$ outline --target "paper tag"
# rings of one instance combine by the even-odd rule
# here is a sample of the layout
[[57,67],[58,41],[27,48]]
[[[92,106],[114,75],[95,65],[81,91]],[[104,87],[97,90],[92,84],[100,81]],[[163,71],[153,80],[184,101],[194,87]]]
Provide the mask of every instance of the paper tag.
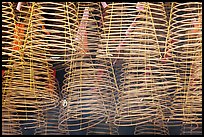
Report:
[[22,2],[18,2],[18,3],[16,8],[19,12],[21,7]]
[[108,6],[106,2],[101,2],[101,3],[104,9],[105,8]]

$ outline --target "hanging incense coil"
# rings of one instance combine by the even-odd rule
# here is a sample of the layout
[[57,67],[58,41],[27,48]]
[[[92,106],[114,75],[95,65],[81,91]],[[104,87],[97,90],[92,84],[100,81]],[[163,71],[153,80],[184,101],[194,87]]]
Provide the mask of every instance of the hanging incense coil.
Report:
[[129,37],[126,36],[131,35],[131,32],[129,32],[134,24],[134,22],[132,26],[131,21],[132,23],[137,17],[138,12],[137,12],[136,8],[136,4],[132,3],[110,3],[106,9],[104,14],[106,15],[103,18],[104,22],[103,23],[103,34],[100,36],[102,37],[101,41],[101,45],[99,45],[99,56],[109,58],[124,58],[126,54],[125,55],[126,52],[124,50],[125,47],[130,45],[130,42],[131,36]]
[[18,119],[15,119],[16,115],[17,115],[14,109],[12,107],[11,109],[10,102],[10,97],[9,93],[7,93],[6,87],[9,86],[10,82],[11,77],[12,78],[8,71],[5,71],[5,75],[4,78],[5,78],[2,82],[2,135],[20,135],[22,134],[20,125]]
[[107,120],[104,120],[104,121],[100,123],[95,126],[88,129],[87,131],[87,135],[119,135],[118,130],[118,128],[112,123],[108,123],[104,122]]
[[42,26],[40,29],[42,28],[44,32],[45,36],[44,38],[43,45],[44,45],[50,48],[46,49],[48,51],[47,58],[48,61],[61,62],[60,64],[70,59],[70,56],[76,52],[75,48],[77,48],[79,43],[79,41],[75,40],[77,28],[78,24],[77,17],[76,5],[72,2],[38,2],[38,7],[41,12],[40,15],[44,18],[40,18],[35,21]]
[[150,16],[152,16],[153,26],[154,30],[153,30],[156,36],[156,40],[160,50],[159,51],[160,57],[158,60],[157,69],[160,73],[155,79],[156,81],[157,89],[159,89],[158,93],[158,97],[163,114],[164,112],[164,116],[163,120],[168,121],[169,121],[169,119],[172,115],[173,111],[172,107],[173,95],[175,89],[179,87],[178,82],[179,75],[175,72],[179,69],[175,66],[174,61],[171,60],[171,56],[168,54],[171,54],[172,50],[166,51],[167,44],[171,41],[167,41],[168,39],[166,38],[169,33],[168,28],[168,22],[164,5],[165,4],[161,2],[155,2],[153,3],[148,3],[149,8]]
[[117,92],[117,90],[115,94],[114,91],[107,90],[106,92],[105,89],[102,93],[105,107],[107,111],[108,116],[107,119],[104,120],[100,123],[94,126],[87,129],[87,135],[116,135],[120,134],[118,132],[118,127],[114,125],[114,118],[116,114],[116,99],[115,95]]
[[[46,110],[43,112],[45,119],[45,123],[44,127],[42,124],[42,127],[38,127],[35,132],[35,135],[68,135],[68,133],[60,131],[58,128],[59,115],[60,111],[59,104],[54,108]],[[56,81],[56,85],[58,88],[56,89],[56,93],[59,97],[59,84],[57,80]]]
[[[154,27],[152,25],[152,19],[149,14],[148,9],[149,8],[147,3],[139,3],[144,8],[139,11],[136,11],[140,14],[137,17],[136,26],[132,31],[135,32],[131,34],[132,38],[127,42],[131,43],[127,46],[125,46],[125,50],[129,52],[128,54],[123,54],[126,56],[123,64],[122,65],[122,70],[120,90],[117,107],[118,112],[115,118],[115,124],[119,126],[127,126],[140,125],[146,123],[151,119],[156,119],[158,111],[161,109],[160,105],[160,101],[158,97],[161,91],[159,90],[162,88],[156,88],[157,80],[159,76],[160,72],[158,66],[156,65],[160,62],[156,61],[160,58],[159,48],[154,31]],[[133,7],[136,8],[136,3]]]
[[13,58],[18,59],[20,58],[18,52],[17,52],[13,50],[13,46],[17,44],[13,42],[18,40],[14,37],[15,24],[14,13],[13,4],[10,2],[3,2],[2,5],[2,67],[5,67],[10,68],[14,65],[15,61]]
[[[103,30],[104,34],[102,34],[101,44],[100,47],[99,52],[102,54],[99,56],[102,56],[110,58],[114,58],[129,59],[129,56],[132,55],[132,54],[129,47],[138,43],[140,41],[134,39],[140,37],[138,38],[142,39],[141,35],[144,30],[143,28],[143,24],[146,20],[146,16],[144,12],[144,5],[140,3],[139,7],[141,9],[137,9],[138,5],[139,4],[135,3],[111,3],[113,4],[108,4],[108,7],[105,12],[106,14],[104,17],[104,26]],[[148,21],[152,22],[150,16],[148,16]],[[142,32],[138,35],[135,35],[137,30],[138,32],[136,33]],[[151,26],[153,25],[151,24],[147,24]],[[148,29],[145,31],[149,31]]]
[[169,132],[166,126],[158,114],[158,118],[152,121],[149,121],[146,123],[135,127],[134,135],[169,135]]
[[[16,119],[14,118],[16,114],[16,112],[14,110],[8,109],[9,102],[7,98],[5,99],[7,100],[6,103],[3,103],[2,106],[2,135],[22,135],[21,129],[20,126],[18,119]],[[5,102],[5,101],[2,100],[2,102]],[[10,120],[13,119],[12,121]]]
[[[95,124],[89,126],[93,126],[99,123],[105,119],[106,113],[104,106],[103,99],[101,93],[105,88],[103,85],[104,84],[102,80],[108,76],[104,75],[101,81],[98,77],[97,79],[97,71],[100,71],[98,70],[93,68],[85,62],[73,61],[73,64],[71,64],[71,70],[66,69],[67,74],[65,74],[65,79],[62,92],[64,100],[62,101],[67,102],[65,106],[62,107],[62,110],[60,116],[60,129],[65,129],[66,125],[67,124],[69,128],[69,131],[75,131],[82,130],[88,128],[87,125],[88,123],[92,122]],[[108,88],[108,84],[107,86],[106,88]]]
[[100,33],[97,26],[97,17],[100,18],[100,11],[98,11],[101,3],[88,3],[90,2],[83,3],[79,2],[78,5],[79,26],[80,25],[83,19],[84,23],[86,23],[79,27],[79,32],[83,35],[82,46],[80,51],[82,56],[76,55],[71,58],[71,61],[66,63],[67,67],[65,70],[66,71],[64,83],[62,92],[64,101],[67,105],[62,108],[60,116],[60,123],[59,128],[64,131],[68,124],[69,131],[75,131],[84,130],[92,127],[104,121],[107,116],[107,111],[104,105],[103,94],[107,89],[111,90],[116,89],[112,85],[109,69],[111,68],[106,65],[110,62],[97,57],[97,51],[100,38]]
[[[194,76],[191,76],[190,81],[189,79],[189,84],[184,105],[184,118],[182,126],[181,133],[183,135],[201,135],[202,133],[202,67],[201,58],[199,59],[200,61],[200,63],[195,63],[198,65],[195,65],[196,71],[192,71],[193,74],[194,72]],[[190,83],[191,82],[193,83]]]
[[[202,30],[202,3],[196,3],[194,6],[194,3],[186,3],[189,4],[188,7],[191,7],[192,11],[197,10],[194,12],[198,14],[196,21],[194,19],[193,24],[193,30],[191,30],[187,31],[188,37],[187,35],[188,44],[191,45],[192,43],[192,49],[190,48],[186,50],[185,50],[189,55],[189,52],[193,52],[193,54],[190,54],[192,58],[190,68],[190,74],[187,85],[188,85],[185,95],[186,99],[184,103],[184,118],[181,131],[181,134],[186,135],[202,135]],[[187,59],[188,55],[186,55]]]
[[[154,22],[156,22],[155,26],[155,30],[156,30],[158,44],[160,45],[160,58],[158,59],[159,63],[157,64],[157,68],[158,66],[160,72],[159,76],[157,80],[157,85],[159,89],[160,87],[160,93],[158,97],[160,102],[160,104],[164,114],[164,120],[168,123],[167,126],[169,126],[169,121],[173,114],[173,110],[172,106],[173,98],[175,90],[181,87],[182,86],[178,83],[179,79],[179,74],[177,73],[179,69],[175,64],[172,54],[174,50],[170,48],[170,45],[174,43],[175,41],[169,38],[170,32],[170,25],[172,18],[172,14],[169,15],[172,4],[168,5],[169,7],[164,7],[165,4],[161,3],[154,4],[151,7],[152,3],[150,3],[150,9],[154,9],[151,12],[153,16]],[[158,12],[163,14],[157,14],[159,13],[153,11],[157,8],[157,11],[159,6],[161,10],[162,11]],[[166,11],[169,16],[165,17]],[[159,22],[160,24],[162,29],[160,31],[159,27],[160,29]],[[167,24],[167,17],[168,19],[168,27]],[[163,19],[163,22],[160,20]],[[157,18],[160,17],[162,18]]]
[[[179,82],[182,88],[177,89],[174,95],[173,106],[174,110],[174,114],[172,118],[172,122],[174,122],[174,126],[183,126],[184,123],[189,123],[186,125],[187,127],[191,125],[188,121],[193,122],[191,131],[188,127],[185,132],[193,133],[193,129],[195,129],[195,135],[197,131],[196,129],[200,130],[200,120],[202,119],[201,112],[201,98],[198,102],[195,96],[198,96],[190,93],[194,91],[188,89],[191,89],[194,82],[193,81],[196,71],[201,71],[198,64],[202,64],[201,62],[202,58],[201,54],[202,49],[201,44],[202,46],[202,37],[201,39],[202,34],[201,30],[202,18],[202,3],[198,2],[189,2],[185,3],[174,3],[172,11],[172,21],[170,31],[171,33],[170,38],[175,41],[171,46],[174,51],[172,55],[178,67],[180,68],[178,72],[180,78]],[[195,79],[196,83],[202,83],[200,78]],[[201,89],[199,85],[197,89],[199,91],[195,93],[201,94]],[[189,107],[195,108],[196,111],[188,111]],[[195,70],[195,65],[197,67]],[[193,116],[196,114],[196,117]],[[190,106],[187,104],[191,104]],[[198,126],[197,128],[194,126]]]
[[[20,61],[16,61],[15,67],[10,70],[12,78],[9,85],[5,90],[9,93],[10,101],[12,108],[17,114],[14,118],[19,120],[20,125],[24,127],[24,129],[28,129],[35,128],[44,123],[43,109],[50,109],[53,107],[55,107],[59,99],[57,95],[54,91],[55,89],[54,83],[53,76],[51,76],[52,71],[50,68],[53,66],[44,60],[46,60],[46,54],[45,47],[43,47],[38,39],[43,39],[43,35],[37,35],[37,29],[38,29],[35,25],[35,17],[36,19],[35,13],[38,12],[37,8],[36,3],[27,3],[27,5],[22,6],[21,10],[22,12],[22,16],[18,17],[23,19],[21,24],[27,24],[27,29],[25,26],[24,29],[26,30],[28,29],[29,33],[25,34],[24,41],[24,46],[21,47],[21,53],[22,53]],[[29,15],[30,19],[26,17]]]
[[163,2],[153,2],[155,3],[149,2],[151,3],[148,3],[150,9],[149,9],[151,13],[150,12],[150,16],[152,16],[153,25],[155,28],[155,32],[157,41],[159,45],[161,53],[161,55],[163,51],[164,53],[166,39],[167,31],[167,25],[168,25],[166,13],[165,9],[164,4]]

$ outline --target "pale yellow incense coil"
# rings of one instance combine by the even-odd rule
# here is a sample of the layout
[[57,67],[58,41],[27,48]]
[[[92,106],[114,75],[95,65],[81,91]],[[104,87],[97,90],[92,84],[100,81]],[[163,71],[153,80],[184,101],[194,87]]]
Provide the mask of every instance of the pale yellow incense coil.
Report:
[[150,121],[146,123],[135,127],[134,135],[169,135],[169,132],[167,128],[164,124],[159,115],[158,114],[158,118],[152,121]]
[[17,115],[15,110],[14,109],[10,107],[10,99],[9,94],[5,93],[5,87],[9,85],[9,80],[8,82],[9,77],[10,77],[12,76],[7,73],[9,72],[5,72],[5,79],[7,80],[2,81],[2,88],[3,86],[2,91],[2,135],[20,135],[22,134],[20,126],[18,119],[15,119],[16,115]]
[[[59,118],[60,108],[59,103],[58,105],[51,109],[47,110],[46,109],[43,113],[45,118],[45,125],[41,125],[41,127],[38,127],[35,131],[35,135],[67,135],[70,133],[63,132],[58,129],[59,122],[58,124]],[[59,97],[59,85],[58,81],[56,79],[56,83],[58,83],[56,86],[58,86],[58,89],[56,89],[56,93]]]
[[36,20],[35,20],[37,27],[38,25],[39,30],[43,30],[44,34],[44,38],[45,39],[41,40],[43,45],[49,48],[45,49],[48,51],[47,56],[47,60],[50,61],[55,61],[64,63],[66,61],[70,60],[70,56],[75,53],[77,46],[80,42],[80,38],[79,41],[75,40],[77,28],[78,28],[77,14],[76,7],[75,3],[71,2],[38,2],[38,9],[42,12],[38,13],[43,17],[41,17]]
[[[202,94],[201,87],[202,80],[199,78],[201,74],[202,54],[201,56],[202,48],[202,30],[201,32],[202,26],[202,2],[189,2],[185,3],[174,3],[172,11],[172,19],[170,31],[170,39],[176,42],[170,44],[170,48],[175,52],[171,53],[176,64],[179,69],[178,73],[180,76],[180,80],[178,81],[182,88],[178,88],[175,93],[173,102],[174,114],[172,118],[172,125],[177,126],[184,126],[182,130],[183,130],[183,134],[197,134],[201,133],[201,122],[200,122],[202,118],[201,113],[202,112],[201,97],[198,97]],[[193,109],[191,112],[191,107]]]
[[[122,65],[122,70],[120,90],[118,102],[117,107],[118,112],[115,118],[115,124],[119,126],[127,126],[140,125],[146,123],[151,119],[157,119],[157,114],[160,110],[161,112],[160,99],[159,97],[162,91],[164,95],[165,93],[157,84],[159,79],[160,69],[157,65],[159,64],[158,60],[160,57],[159,46],[156,40],[154,29],[155,29],[152,23],[152,17],[149,11],[149,7],[148,3],[140,3],[139,5],[144,8],[137,10],[138,14],[136,17],[135,25],[131,32],[129,37],[131,37],[128,42],[130,44],[124,47],[126,53],[122,55],[124,58],[124,62]],[[134,5],[135,9],[138,5],[138,3]],[[124,9],[128,8],[128,4],[127,7],[125,6],[122,8]],[[123,3],[112,4],[114,5],[118,5]],[[119,12],[118,10],[118,15],[120,15]],[[162,117],[164,117],[163,114],[162,112]]]
[[109,91],[104,90],[102,93],[103,94],[104,104],[106,108],[108,115],[107,119],[104,120],[100,123],[94,126],[87,129],[87,135],[117,135],[119,134],[118,129],[118,127],[114,125],[114,119],[116,112],[116,98],[114,94],[114,92],[109,90]]
[[[80,61],[73,61],[73,65],[72,63],[70,67],[71,70],[66,69],[67,74],[65,75],[65,79],[62,92],[64,100],[62,101],[67,102],[62,108],[62,110],[60,116],[60,129],[64,130],[64,127],[65,129],[67,124],[69,128],[69,131],[75,131],[82,130],[88,128],[88,123],[94,122],[93,123],[93,125],[89,125],[89,126],[93,126],[99,123],[104,120],[106,115],[106,111],[104,107],[103,97],[101,94],[105,88],[102,82],[103,79],[108,78],[105,74],[101,80],[97,77],[97,69],[89,68],[92,66],[88,64],[88,63]],[[106,88],[110,88],[112,87],[107,85]],[[96,64],[94,65],[98,65],[100,64]]]
[[71,60],[66,63],[66,71],[64,83],[62,89],[63,98],[63,102],[68,102],[61,108],[59,128],[64,131],[68,125],[68,131],[77,131],[86,129],[94,126],[105,120],[108,114],[104,104],[105,102],[103,98],[103,92],[107,92],[107,90],[115,90],[111,81],[110,72],[109,73],[110,66],[106,66],[109,62],[100,58],[97,58],[97,51],[100,40],[100,33],[98,25],[99,17],[101,16],[100,9],[100,3],[86,2],[79,2],[77,4],[79,24],[77,34],[81,34],[82,39],[81,44],[82,46],[77,49],[77,54],[71,57]]
[[[190,78],[189,78],[187,90],[185,103],[184,104],[184,118],[181,131],[181,134],[186,135],[202,135],[202,41],[200,40],[201,41],[197,41],[199,45],[194,51],[195,52],[193,61],[190,68]],[[201,18],[197,29],[201,29],[202,15],[202,10],[201,13],[198,17],[198,21],[200,17]],[[198,31],[197,37],[195,36],[192,37],[196,38],[201,39],[202,32],[200,31]]]
[[[172,5],[170,4],[164,3],[166,4],[160,3],[149,3],[151,11],[153,18],[158,43],[160,46],[160,58],[157,60],[159,61],[157,65],[158,73],[159,74],[156,79],[157,81],[156,83],[158,91],[158,97],[160,104],[161,107],[164,114],[164,119],[162,119],[168,123],[167,127],[169,125],[171,116],[172,118],[173,112],[172,103],[175,90],[182,86],[178,83],[179,79],[179,74],[177,73],[179,69],[176,65],[174,60],[172,58],[172,53],[174,50],[170,48],[172,46],[170,46],[174,41],[169,38],[170,32],[170,24],[172,20],[172,16],[171,11]],[[158,10],[160,6],[160,12],[154,12],[156,9],[157,6],[157,10]],[[168,16],[167,17],[163,14],[167,14]],[[168,18],[168,24],[166,23]],[[160,20],[164,19],[163,20],[163,21]]]
[[152,16],[153,22],[154,28],[155,26],[155,31],[157,39],[160,49],[161,52],[164,52],[166,39],[167,33],[167,28],[168,22],[165,9],[164,4],[163,2],[152,2],[148,3],[150,7],[150,11]]
[[[177,81],[179,76],[176,72],[178,69],[175,65],[174,63],[169,56],[170,53],[165,51],[168,43],[169,43],[168,39],[169,31],[168,22],[166,14],[165,8],[168,8],[170,7],[165,7],[165,4],[161,2],[156,2],[152,3],[148,3],[149,7],[149,11],[152,18],[154,30],[153,30],[156,36],[156,40],[159,46],[160,51],[160,58],[158,59],[158,63],[155,67],[157,70],[157,75],[155,79],[155,83],[157,86],[158,99],[160,103],[160,106],[164,115],[163,121],[169,121],[169,119],[172,115],[173,112],[171,107],[172,105],[172,97],[175,90],[179,86]],[[166,9],[167,11],[169,13],[168,9]]]
[[[36,130],[35,128],[35,135],[68,135],[68,133],[60,131],[58,128],[59,115],[60,111],[59,104],[53,108],[48,110],[44,110],[43,112],[45,119],[45,125],[41,125],[43,126],[37,128]],[[55,92],[59,97],[59,84],[57,80],[56,81],[56,86],[58,86],[58,87]]]
[[2,5],[2,67],[5,67],[10,68],[14,65],[15,61],[13,58],[18,59],[20,58],[17,50],[13,50],[13,47],[17,44],[14,44],[14,41],[17,41],[15,37],[14,39],[14,34],[15,24],[14,13],[13,4],[10,2],[3,2]]
[[[136,20],[138,13],[136,9],[136,4],[134,3],[110,3],[112,4],[108,4],[108,6],[105,12],[106,15],[104,16],[103,21],[103,32],[101,36],[101,44],[99,45],[99,49],[100,48],[98,52],[100,53],[99,56],[111,58],[123,58],[125,53],[124,48],[130,45],[131,37],[126,36],[126,34],[129,35],[132,33],[127,31],[129,30],[127,29],[131,30],[131,29],[134,25],[134,20]],[[132,22],[133,24],[133,25],[131,24]]]
[[38,29],[35,24],[34,20],[38,18],[35,15],[38,11],[36,3],[26,3],[24,6],[23,4],[21,10],[22,14],[19,18],[24,19],[18,23],[25,24],[25,30],[29,30],[27,34],[24,38],[24,45],[20,48],[22,48],[22,60],[16,61],[16,65],[10,70],[12,78],[10,81],[9,86],[5,87],[5,92],[9,93],[11,108],[17,113],[14,118],[10,119],[13,120],[18,119],[20,124],[25,128],[23,129],[35,128],[40,125],[44,124],[43,109],[50,109],[56,106],[59,99],[57,95],[54,91],[55,89],[53,76],[51,76],[52,71],[51,68],[53,66],[46,61],[46,51],[44,46],[40,43],[39,39],[43,39],[43,35],[36,35],[38,34],[36,30]]
[[88,127],[87,134],[88,135],[119,135],[117,126],[116,126],[112,123],[106,123],[106,120],[104,120],[104,121],[100,123],[93,127],[89,128]]

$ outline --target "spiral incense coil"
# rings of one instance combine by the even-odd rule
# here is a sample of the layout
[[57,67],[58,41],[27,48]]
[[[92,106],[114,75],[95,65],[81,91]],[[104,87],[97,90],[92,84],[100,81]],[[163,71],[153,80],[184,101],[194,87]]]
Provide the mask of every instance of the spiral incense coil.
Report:
[[[10,103],[10,99],[9,94],[4,94],[4,87],[10,83],[7,81],[3,81],[2,88],[3,86],[2,92],[3,90],[2,99],[2,135],[20,135],[22,134],[20,126],[18,119],[14,119],[15,116],[16,118],[16,114],[15,110],[11,109]],[[8,79],[9,76],[7,72],[5,74],[6,79]]]
[[34,21],[39,25],[39,29],[43,29],[45,36],[42,42],[42,44],[45,46],[49,48],[45,49],[48,51],[47,58],[48,61],[55,61],[62,62],[66,61],[70,59],[69,57],[73,54],[75,54],[76,49],[81,46],[77,44],[81,43],[80,42],[80,37],[78,41],[75,39],[77,31],[78,25],[77,15],[76,6],[73,2],[39,2],[37,3],[38,7],[38,10],[42,11],[39,13],[42,17]]
[[[186,107],[186,103],[190,103],[192,108],[196,108],[198,115],[202,111],[199,105],[192,106],[195,104],[200,103],[193,99],[188,100],[189,96],[193,91],[188,91],[190,85],[194,85],[191,79],[195,76],[194,73],[196,73],[197,69],[191,70],[196,67],[198,64],[201,60],[201,53],[202,49],[201,47],[202,43],[202,37],[201,39],[202,34],[201,30],[202,18],[202,2],[188,2],[186,3],[174,3],[172,9],[172,19],[170,31],[170,40],[172,41],[168,48],[173,50],[172,56],[176,64],[179,69],[178,73],[180,76],[179,82],[182,87],[177,89],[174,95],[173,106],[174,110],[174,114],[172,118],[172,125],[176,126],[183,125],[183,121],[188,121],[188,116],[193,115],[197,112],[193,112],[189,114],[185,114],[186,110],[188,110],[188,104]],[[193,121],[195,120],[189,117],[189,121]],[[199,84],[200,80],[196,80]],[[195,59],[199,57],[200,59]],[[192,99],[193,97],[195,95],[192,95]],[[199,66],[198,69],[199,71]]]
[[89,64],[89,62],[81,61],[73,61],[73,65],[72,63],[70,67],[71,71],[67,66],[65,77],[63,88],[62,92],[64,100],[63,101],[65,105],[62,108],[60,115],[60,129],[64,130],[68,124],[69,130],[70,131],[77,131],[89,128],[97,124],[98,124],[104,120],[107,114],[104,104],[102,92],[106,92],[107,88],[112,88],[112,86],[108,83],[107,79],[111,79],[109,78],[106,72],[106,66],[101,66],[101,69],[93,68],[101,65],[99,64]]
[[[171,3],[164,8],[168,11],[165,12],[169,15],[167,17],[169,22],[168,25],[168,30],[166,26],[167,31],[164,31],[163,37],[164,36],[167,38],[158,37],[158,43],[160,39],[161,40],[160,43],[160,49],[162,57],[163,58],[158,59],[159,63],[157,65],[158,69],[159,67],[160,75],[159,73],[160,77],[157,81],[158,81],[157,85],[160,86],[157,88],[160,88],[162,94],[159,95],[161,107],[163,111],[164,115],[164,119],[168,124],[169,127],[172,124],[170,120],[173,114],[173,109],[172,105],[174,94],[177,89],[182,87],[180,83],[178,81],[180,80],[179,73],[178,75],[179,68],[175,63],[175,61],[172,55],[172,54],[174,51],[174,49],[169,48],[172,43],[173,45],[174,41],[173,40],[169,38],[170,30],[170,26],[172,18],[172,15],[170,9],[172,7]],[[165,16],[165,21],[167,20]],[[155,25],[155,27],[159,27],[157,26]]]
[[167,25],[168,25],[166,13],[165,9],[164,4],[163,2],[153,2],[155,3],[153,3],[151,2],[147,4],[150,6],[150,15],[152,15],[153,25],[155,28],[155,32],[157,39],[160,49],[161,53],[164,52],[166,39],[167,31]]
[[[65,76],[64,84],[62,89],[63,99],[66,105],[62,108],[60,116],[60,123],[59,128],[66,131],[66,127],[68,124],[69,131],[77,131],[86,129],[96,125],[103,121],[107,115],[107,111],[104,105],[103,94],[108,89],[112,90],[116,88],[112,86],[112,85],[109,69],[111,68],[107,66],[107,61],[97,57],[97,51],[100,38],[100,34],[96,18],[100,16],[99,8],[101,3],[88,3],[90,2],[83,3],[79,2],[77,6],[78,12],[79,22],[79,32],[82,36],[82,40],[81,42],[82,46],[80,51],[81,55],[72,55],[71,60],[66,63],[67,66],[65,70],[66,72]],[[84,21],[82,25],[82,20]]]
[[58,128],[58,126],[59,122],[58,124],[59,117],[58,119],[59,113],[59,106],[56,107],[48,110],[43,113],[45,118],[45,125],[42,125],[42,127],[38,127],[35,132],[35,135],[67,135],[68,133],[60,131]]
[[184,118],[181,131],[181,134],[186,135],[202,135],[202,54],[202,47],[200,44],[200,48],[197,49],[197,53],[194,55],[197,56],[192,64],[190,72],[190,77],[187,92],[185,98],[186,96],[186,99],[184,103]]
[[[78,2],[77,4],[77,8],[78,14],[77,12],[79,24],[77,33],[75,39],[80,42],[81,48],[80,46],[77,50],[77,53],[80,54],[79,57],[83,57],[83,59],[90,59],[90,57],[94,57],[96,53],[93,53],[97,51],[99,43],[101,33],[100,32],[99,23],[100,25],[101,11],[101,6],[99,2],[96,3],[92,2]],[[80,39],[81,39],[81,41],[77,40]]]
[[[58,124],[60,111],[59,104],[58,105],[51,109],[46,110],[46,108],[43,113],[45,118],[45,125],[42,125],[42,127],[38,127],[35,132],[35,135],[67,135],[68,133],[60,131],[58,128]],[[59,86],[59,82],[56,80],[55,79],[56,83],[56,87],[58,87],[55,92],[59,96],[60,87]],[[56,74],[53,73],[54,77],[56,77]]]
[[129,46],[130,53],[126,55],[124,62],[122,65],[121,83],[120,88],[122,93],[119,93],[119,97],[117,105],[118,114],[115,118],[115,124],[119,126],[127,126],[140,125],[146,123],[151,119],[155,119],[158,112],[161,108],[160,102],[161,98],[159,98],[160,94],[165,94],[161,87],[158,86],[160,78],[160,68],[157,66],[159,63],[158,59],[160,58],[159,46],[156,41],[156,37],[154,32],[154,28],[152,25],[152,18],[148,11],[149,9],[148,3],[139,3],[143,8],[141,9],[140,14],[136,21],[136,27],[132,31],[138,35],[133,35],[135,43]]
[[116,98],[114,94],[114,91],[105,91],[105,90],[102,92],[103,96],[104,104],[107,111],[108,116],[107,119],[104,120],[100,123],[94,126],[87,129],[87,135],[116,135],[120,134],[118,132],[118,127],[114,125],[114,118],[116,114]]
[[169,133],[167,127],[165,126],[163,121],[159,118],[160,116],[158,115],[158,118],[152,121],[150,121],[146,123],[135,127],[135,130],[134,135],[169,135]]
[[113,123],[109,123],[105,122],[107,120],[104,120],[104,121],[98,124],[97,125],[90,128],[88,128],[87,133],[87,135],[119,135],[118,130],[118,129]]
[[20,58],[18,53],[15,51],[13,51],[13,45],[17,43],[14,43],[15,40],[16,42],[16,38],[14,38],[15,23],[14,14],[14,9],[12,8],[13,4],[10,2],[3,2],[2,5],[2,67],[4,67],[11,68],[15,62],[15,60],[13,60],[13,58],[18,59]]
[[158,96],[160,104],[160,106],[164,114],[164,118],[167,122],[172,115],[172,102],[173,94],[176,88],[179,87],[178,82],[177,83],[179,75],[175,72],[179,69],[174,65],[174,63],[165,51],[166,46],[168,42],[167,40],[166,42],[166,37],[168,33],[167,24],[167,18],[164,3],[156,2],[154,3],[147,3],[150,7],[150,15],[152,16],[153,26],[155,29],[154,31],[156,35],[156,41],[158,42],[160,50],[160,59],[158,59],[157,69],[160,73],[161,74],[157,75],[156,81],[157,89],[161,89],[158,91]]
[[[16,118],[19,120],[21,125],[26,127],[24,129],[35,128],[42,122],[43,122],[43,117],[42,110],[45,109],[44,106],[47,109],[51,109],[48,107],[54,107],[58,99],[58,97],[54,94],[52,90],[54,90],[52,86],[48,86],[48,84],[53,84],[51,83],[47,83],[48,79],[49,78],[45,79],[46,73],[43,74],[43,72],[44,68],[36,68],[41,71],[36,71],[34,68],[24,65],[22,70],[22,66],[16,67],[16,69],[21,71],[14,71],[13,74],[13,78],[10,84],[12,86],[7,89],[6,88],[7,92],[11,92],[10,94],[10,98],[11,98],[10,102],[11,106],[14,106],[13,111],[17,112]],[[35,76],[32,76],[33,74],[29,72],[32,70]],[[36,63],[35,66],[40,65],[40,63]],[[39,73],[39,76],[37,76],[37,73]],[[38,78],[39,79],[34,79],[34,78]]]
[[[112,58],[130,59],[130,56],[135,56],[135,52],[137,52],[136,46],[137,47],[139,47],[140,43],[143,41],[149,44],[154,42],[157,49],[158,51],[159,49],[159,45],[156,45],[156,39],[155,32],[152,30],[156,29],[152,26],[152,17],[149,12],[147,12],[150,8],[150,6],[146,3],[111,3],[113,4],[108,4],[108,8],[107,8],[105,17],[104,18],[104,26],[103,30],[104,34],[102,34],[101,44],[99,49],[100,55],[105,57]],[[144,40],[143,38],[148,36],[149,40]],[[143,52],[146,47],[146,46],[142,46]]]
[[[20,49],[22,54],[21,57],[22,59],[20,61],[16,61],[15,66],[10,70],[11,72],[12,79],[11,79],[9,87],[6,87],[5,91],[9,93],[10,97],[10,103],[13,108],[12,108],[17,114],[14,119],[18,118],[20,125],[24,127],[24,129],[28,129],[35,128],[39,126],[44,124],[43,109],[50,109],[53,107],[55,107],[59,99],[56,93],[54,92],[55,88],[54,83],[53,76],[51,76],[52,71],[50,68],[53,66],[44,60],[46,60],[46,50],[38,39],[43,39],[43,35],[37,35],[37,31],[40,34],[34,20],[38,17],[34,14],[38,12],[36,3],[26,3],[28,4],[21,7],[22,16],[18,16],[23,20],[20,20],[19,24],[25,24],[23,28],[29,32],[25,34],[24,41],[24,45]],[[29,18],[26,16],[30,15]],[[42,34],[42,30],[41,33]]]

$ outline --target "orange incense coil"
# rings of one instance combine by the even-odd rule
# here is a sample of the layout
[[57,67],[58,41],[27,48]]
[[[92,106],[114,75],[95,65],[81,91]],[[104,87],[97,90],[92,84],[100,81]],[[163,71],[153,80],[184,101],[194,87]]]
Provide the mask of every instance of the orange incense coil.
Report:
[[14,31],[14,38],[16,38],[14,42],[14,45],[13,50],[20,50],[21,45],[23,44],[22,40],[24,39],[24,24],[17,24],[15,25],[16,27]]
[[[202,89],[198,86],[199,88],[194,89],[196,83],[201,83],[201,79],[193,78],[197,72],[201,71],[200,66],[195,69],[194,65],[198,66],[202,64],[202,54],[201,56],[202,48],[202,40],[201,23],[199,20],[201,20],[200,15],[202,12],[202,3],[198,2],[188,2],[184,3],[174,3],[172,7],[172,19],[170,25],[171,25],[170,30],[170,39],[174,39],[175,41],[171,46],[174,52],[173,52],[172,56],[176,65],[179,69],[178,73],[180,77],[178,81],[181,87],[176,90],[174,96],[173,101],[173,115],[170,120],[172,121],[171,126],[185,126],[181,129],[183,130],[183,134],[187,133],[188,134],[197,134],[201,127],[200,120],[202,119],[201,112],[201,99],[197,99],[194,94],[192,95],[193,90],[198,91]],[[196,19],[198,21],[196,28],[194,23],[192,22]],[[195,111],[189,111],[188,112],[189,108],[195,108]],[[198,29],[199,31],[194,32],[195,29]],[[191,128],[184,128],[187,127],[193,127]],[[192,81],[196,81],[195,83]],[[202,93],[196,92],[200,94]],[[189,123],[193,123],[192,125]],[[195,125],[197,126],[195,129]],[[188,105],[191,104],[191,106]]]

